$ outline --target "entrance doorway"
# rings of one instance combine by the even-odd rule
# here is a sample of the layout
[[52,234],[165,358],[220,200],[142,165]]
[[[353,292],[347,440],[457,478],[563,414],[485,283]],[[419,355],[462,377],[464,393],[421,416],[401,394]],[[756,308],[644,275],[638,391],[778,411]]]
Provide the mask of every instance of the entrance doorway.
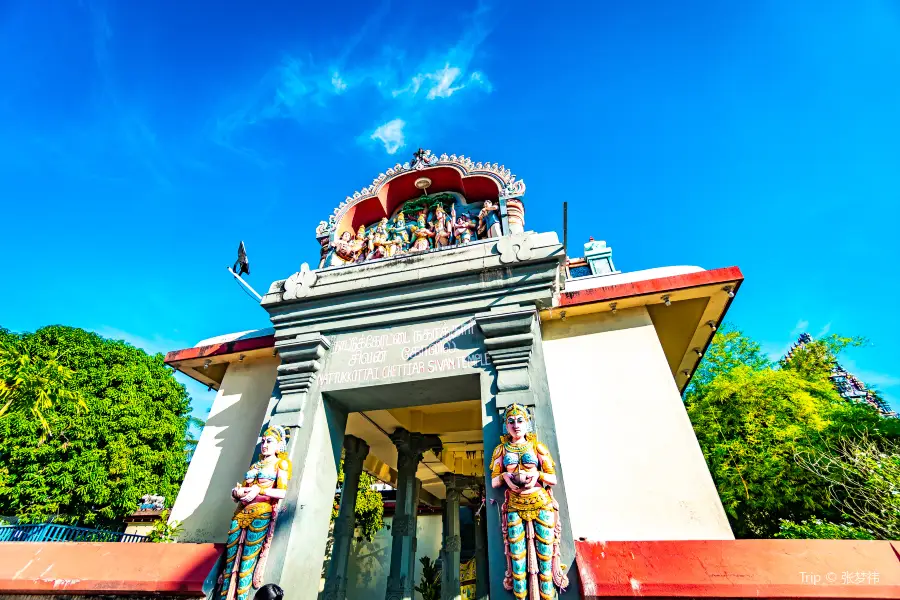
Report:
[[[402,585],[396,577],[407,578],[402,584],[407,590],[422,584],[426,569],[421,560],[424,556],[441,568],[441,587],[460,588],[460,598],[475,598],[478,587],[487,589],[487,552],[485,540],[483,412],[479,374],[455,376],[328,392],[325,400],[348,412],[345,440],[361,440],[367,448],[361,469],[384,482],[385,526],[371,541],[356,537],[350,542],[346,566],[346,599],[387,598],[390,587]],[[413,466],[408,464],[410,450],[421,457]],[[347,468],[348,452],[345,457],[345,478],[352,469]],[[338,543],[333,551],[344,551]],[[409,475],[415,473],[411,488]]]

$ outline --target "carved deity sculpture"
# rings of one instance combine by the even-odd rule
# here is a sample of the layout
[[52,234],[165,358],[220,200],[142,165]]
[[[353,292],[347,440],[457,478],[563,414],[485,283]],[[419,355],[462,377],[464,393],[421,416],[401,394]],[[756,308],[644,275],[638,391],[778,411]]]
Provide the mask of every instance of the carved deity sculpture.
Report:
[[245,475],[244,481],[232,489],[232,498],[239,505],[230,526],[226,543],[225,565],[219,579],[221,600],[247,600],[251,587],[258,588],[263,584],[263,577],[267,555],[274,533],[280,502],[284,500],[292,465],[285,455],[286,433],[284,428],[272,425],[263,434],[260,459],[252,465]]
[[495,204],[490,200],[485,200],[482,208],[478,216],[479,222],[477,232],[484,235],[489,238],[500,237],[502,234],[499,213],[499,206]]
[[393,232],[393,235],[387,247],[387,256],[390,257],[400,256],[406,252],[409,245],[409,241],[408,234],[404,231],[397,230]]
[[456,239],[456,243],[461,244],[469,243],[473,238],[473,232],[476,226],[475,225],[467,214],[463,214],[458,217],[453,225],[453,231]]
[[425,219],[425,211],[419,214],[416,225],[411,226],[414,240],[410,251],[415,252],[429,250],[431,247],[431,243],[430,238],[433,238],[435,234],[428,228]]
[[368,253],[365,260],[369,260],[383,258],[388,255],[388,245],[389,245],[387,228],[388,218],[382,218],[372,234],[368,237]]
[[352,234],[348,231],[344,231],[341,235],[339,239],[331,243],[332,252],[329,266],[339,266],[354,262],[357,258],[354,252],[352,244]]
[[358,230],[355,238],[350,243],[350,247],[352,251],[354,262],[362,262],[365,258],[366,255],[367,239],[365,226],[361,225]]
[[409,239],[409,235],[410,225],[405,220],[404,212],[400,211],[394,221],[391,227],[391,231],[395,234],[399,232],[405,234],[406,239]]
[[552,487],[557,482],[555,464],[546,446],[538,441],[531,427],[531,421],[527,408],[514,403],[504,411],[504,421],[507,433],[501,437],[502,443],[495,448],[492,457],[491,479],[493,488],[505,488],[505,498],[501,510],[501,524],[507,561],[507,568],[503,582],[505,589],[512,591],[516,599],[547,600],[555,599],[557,587],[563,589],[569,584],[560,560],[561,525],[558,505],[553,496]]
[[442,206],[439,203],[435,210],[435,220],[433,224],[434,244],[436,248],[442,248],[450,245],[451,231],[452,233],[451,224]]

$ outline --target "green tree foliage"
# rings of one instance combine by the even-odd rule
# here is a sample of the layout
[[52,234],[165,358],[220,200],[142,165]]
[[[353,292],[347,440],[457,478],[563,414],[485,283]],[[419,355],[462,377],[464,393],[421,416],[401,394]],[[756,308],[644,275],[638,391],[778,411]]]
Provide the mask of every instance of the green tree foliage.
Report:
[[186,470],[185,439],[191,401],[184,387],[176,381],[160,354],[152,356],[121,341],[109,340],[77,328],[50,325],[35,332],[14,336],[31,357],[45,361],[54,360],[72,372],[66,381],[66,390],[83,398],[86,410],[71,402],[58,402],[41,410],[53,436],[43,437],[43,426],[25,404],[20,410],[11,410],[0,419],[0,514],[16,515],[23,522],[40,522],[54,518],[56,522],[97,526],[116,526],[121,518],[134,510],[144,494],[153,493],[174,499]]
[[205,421],[193,416],[188,417],[185,438],[185,451],[188,464],[191,461],[199,440],[199,435],[205,426]]
[[441,570],[437,567],[437,563],[427,556],[423,556],[419,559],[422,565],[422,576],[419,584],[414,589],[421,594],[423,600],[439,600],[441,596]]
[[800,520],[820,513],[831,502],[820,493],[822,486],[815,476],[795,462],[795,455],[814,440],[829,424],[822,416],[833,390],[827,385],[809,382],[793,373],[768,369],[754,370],[746,366],[739,366],[712,381],[707,387],[705,394],[688,402],[687,409],[717,486],[723,504],[738,537],[768,537],[777,532],[779,519]]
[[771,362],[762,352],[759,344],[728,324],[723,324],[714,337],[713,343],[708,347],[701,362],[696,370],[686,391],[685,400],[689,401],[704,395],[709,385],[719,376],[730,372],[741,365],[755,371],[771,367]]
[[837,351],[860,340],[836,337],[814,342],[777,365],[772,365],[761,353],[759,345],[735,329],[724,328],[718,332],[706,354],[703,365],[685,395],[686,407],[735,534],[739,537],[769,537],[786,531],[784,521],[793,536],[799,531],[826,533],[828,529],[808,527],[808,522],[823,518],[831,522],[841,521],[847,498],[846,487],[825,485],[822,475],[809,468],[800,458],[831,456],[837,440],[870,436],[886,441],[900,437],[900,422],[882,417],[871,406],[846,402],[837,393],[828,377]]
[[[356,529],[368,541],[372,541],[377,532],[384,527],[383,517],[384,513],[384,506],[381,494],[372,487],[380,481],[364,471],[360,476],[355,509]],[[336,519],[339,513],[340,497],[336,496],[333,504],[332,521]],[[342,485],[344,480],[343,461],[342,459],[338,476],[338,484]]]
[[165,510],[159,516],[159,520],[154,525],[147,537],[150,542],[157,543],[172,543],[177,541],[177,537],[182,532],[183,528],[181,521],[169,521],[170,510]]
[[74,373],[54,349],[43,354],[32,352],[27,343],[3,329],[0,333],[0,419],[8,412],[17,412],[28,411],[40,422],[46,434],[50,434],[50,426],[45,415],[46,411],[61,403],[73,404],[77,408],[87,408],[79,391],[71,389],[71,383]]
[[833,334],[819,340],[814,340],[798,348],[788,357],[783,358],[778,362],[782,368],[792,370],[809,379],[827,379],[831,371],[837,362],[837,355],[847,347],[857,347],[865,345],[866,340],[860,337],[850,338]]
[[859,540],[872,540],[876,539],[872,532],[848,523],[836,524],[824,521],[820,519],[815,519],[797,523],[782,521],[778,532],[773,537],[783,539],[836,539]]
[[840,500],[840,505],[847,517],[882,539],[895,540],[900,538],[900,444],[884,439],[876,441],[864,434],[857,438],[848,436],[833,440],[823,449],[813,449],[798,456],[799,464],[818,477],[834,496]]

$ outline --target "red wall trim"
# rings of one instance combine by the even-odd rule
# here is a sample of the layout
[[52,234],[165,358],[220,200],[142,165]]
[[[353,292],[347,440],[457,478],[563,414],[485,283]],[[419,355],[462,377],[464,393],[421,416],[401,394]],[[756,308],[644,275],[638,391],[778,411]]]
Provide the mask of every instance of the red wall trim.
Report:
[[570,292],[563,292],[560,296],[560,302],[558,308],[650,294],[658,294],[708,285],[735,283],[735,292],[743,280],[743,276],[738,266],[704,271],[669,277],[659,278]]
[[223,544],[91,543],[48,543],[9,542],[0,544],[0,594],[93,594],[114,595],[137,594],[172,594],[199,597],[203,596],[203,584],[214,568],[224,548]]
[[168,352],[165,358],[165,362],[169,364],[186,360],[230,354],[265,348],[274,347],[275,339],[274,335],[270,335],[232,341],[224,343],[191,348]]
[[814,540],[727,540],[723,541],[576,542],[577,565],[583,599],[625,597],[800,598],[854,598],[865,599],[900,598],[900,543],[882,541]]

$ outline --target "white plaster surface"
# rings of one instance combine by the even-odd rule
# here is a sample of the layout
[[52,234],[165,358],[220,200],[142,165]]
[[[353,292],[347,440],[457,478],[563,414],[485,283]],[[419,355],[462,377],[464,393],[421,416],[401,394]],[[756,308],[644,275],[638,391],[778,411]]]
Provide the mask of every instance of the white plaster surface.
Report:
[[[360,600],[381,599],[385,597],[387,580],[390,569],[390,562],[392,538],[390,529],[386,527],[378,532],[371,542],[365,541],[355,541],[352,547],[348,573],[347,600]],[[441,545],[442,529],[441,515],[420,515],[417,519],[417,557],[415,586],[420,583],[422,572],[422,566],[418,561],[423,556],[429,556],[433,561],[438,559]],[[385,524],[390,526],[392,518],[386,516]],[[422,595],[415,591],[414,597],[420,600]]]
[[183,530],[179,542],[224,542],[231,519],[236,507],[230,496],[230,490],[241,479],[254,458],[253,453],[258,441],[261,427],[268,412],[276,377],[276,369],[281,359],[274,357],[229,364],[200,437],[182,486],[172,509],[170,519],[183,522]]
[[543,347],[559,448],[559,460],[564,473],[573,536],[598,541],[733,539],[733,535],[647,309],[641,307],[612,314],[607,312],[542,323]]
[[670,277],[704,271],[705,269],[695,266],[671,266],[607,275],[596,275],[567,279],[565,285],[565,291],[570,292],[591,289],[666,277]]
[[[276,542],[284,547],[283,564],[277,571],[267,567],[266,575],[286,590],[293,590],[291,597],[300,600],[310,600],[318,596],[312,584],[321,578],[322,562],[326,552],[330,518],[337,481],[340,452],[346,427],[346,414],[325,402],[319,393],[313,398],[307,398],[303,414],[312,416],[304,419],[303,427],[299,429],[291,451],[295,476],[289,485],[296,486],[297,494],[291,501],[292,492],[288,490],[288,501],[293,503],[287,508],[285,524],[277,530],[282,539]],[[279,546],[273,545],[273,551],[278,551]],[[309,436],[305,445],[303,436]],[[312,402],[318,403],[314,408]]]
[[274,334],[274,328],[263,328],[265,329],[252,330],[226,334],[202,340],[193,347],[200,347],[217,344],[221,344],[239,340],[250,339]]

